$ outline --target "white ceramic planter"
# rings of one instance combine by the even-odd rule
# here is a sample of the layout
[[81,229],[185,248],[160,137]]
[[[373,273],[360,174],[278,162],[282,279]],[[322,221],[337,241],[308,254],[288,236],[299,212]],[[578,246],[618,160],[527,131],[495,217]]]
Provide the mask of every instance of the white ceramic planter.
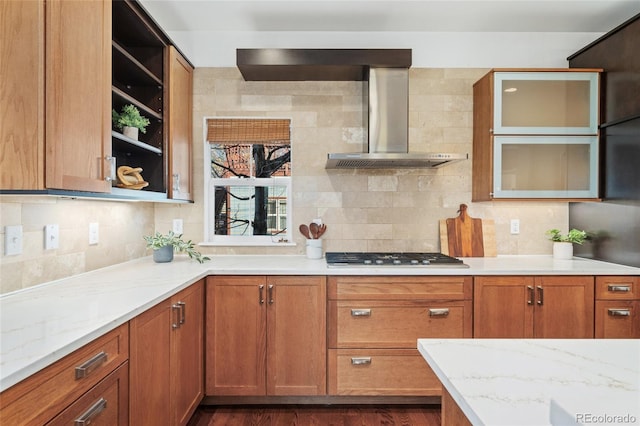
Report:
[[563,260],[568,260],[572,259],[573,255],[573,243],[567,242],[553,242],[553,255],[554,259]]
[[137,127],[124,126],[123,129],[123,135],[130,138],[134,140],[138,140],[139,130]]

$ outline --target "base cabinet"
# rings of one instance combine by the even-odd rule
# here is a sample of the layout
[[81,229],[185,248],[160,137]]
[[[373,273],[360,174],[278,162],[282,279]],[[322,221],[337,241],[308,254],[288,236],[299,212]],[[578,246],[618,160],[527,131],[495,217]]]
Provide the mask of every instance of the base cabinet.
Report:
[[200,281],[136,317],[130,321],[131,332],[130,355],[130,424],[183,425],[187,423],[203,396],[203,318],[204,282]]
[[595,338],[622,338],[627,339],[640,338],[640,277],[626,276],[604,276],[596,278],[595,326]]
[[330,395],[393,396],[441,396],[441,384],[416,348],[417,338],[466,338],[472,336],[472,277],[422,277],[339,276],[328,278],[328,383]]
[[206,395],[217,396],[263,396],[267,395],[306,396],[326,394],[326,299],[325,276],[216,276],[207,278],[206,347]]
[[474,278],[474,337],[479,338],[594,338],[594,276],[548,276],[542,277],[520,276],[487,276]]

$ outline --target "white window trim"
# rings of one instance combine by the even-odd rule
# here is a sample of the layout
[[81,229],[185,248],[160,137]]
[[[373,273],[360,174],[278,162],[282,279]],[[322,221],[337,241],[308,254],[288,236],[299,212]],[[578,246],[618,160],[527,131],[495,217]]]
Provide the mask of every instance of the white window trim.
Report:
[[[279,176],[269,178],[238,178],[220,179],[211,177],[211,153],[210,144],[207,140],[207,119],[235,118],[233,117],[213,117],[203,117],[204,164],[204,240],[197,245],[205,246],[296,246],[292,234],[293,221],[292,214],[292,176],[285,177]],[[287,186],[287,217],[289,225],[284,233],[273,236],[258,236],[250,235],[244,236],[214,235],[214,225],[210,218],[209,213],[214,210],[211,203],[216,201],[212,194],[213,187],[217,185],[227,185],[231,183],[235,186],[255,186],[256,181],[264,182],[271,181],[270,185]]]

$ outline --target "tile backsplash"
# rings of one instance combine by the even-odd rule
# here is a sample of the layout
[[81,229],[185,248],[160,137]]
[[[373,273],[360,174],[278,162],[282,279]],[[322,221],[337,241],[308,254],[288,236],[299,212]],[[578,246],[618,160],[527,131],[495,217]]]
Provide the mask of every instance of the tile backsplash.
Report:
[[[319,217],[327,224],[324,248],[331,251],[440,251],[438,220],[456,216],[459,204],[467,203],[469,216],[495,220],[498,254],[551,254],[551,243],[543,236],[546,229],[568,227],[568,202],[493,202],[471,203],[471,159],[437,169],[409,170],[324,170],[327,153],[361,151],[364,144],[362,82],[245,82],[237,68],[196,68],[194,76],[193,151],[195,204],[162,204],[75,200],[56,198],[9,196],[0,197],[0,235],[4,242],[4,226],[22,224],[24,229],[24,253],[17,256],[5,256],[3,247],[0,262],[0,294],[147,255],[142,235],[171,229],[173,218],[183,219],[185,238],[200,242],[204,232],[203,174],[204,170],[204,117],[273,117],[292,118],[293,223],[297,225]],[[409,151],[414,152],[443,152],[472,153],[472,86],[488,69],[437,69],[415,68],[410,70],[409,91]],[[235,253],[304,254],[305,247],[302,235],[294,231],[296,246],[258,247],[200,247],[201,252],[212,254]],[[44,226],[52,223],[60,224],[60,249],[47,251],[43,250]],[[89,222],[100,223],[100,243],[94,246],[88,246]],[[509,228],[510,219],[520,219],[520,235],[510,235]]]

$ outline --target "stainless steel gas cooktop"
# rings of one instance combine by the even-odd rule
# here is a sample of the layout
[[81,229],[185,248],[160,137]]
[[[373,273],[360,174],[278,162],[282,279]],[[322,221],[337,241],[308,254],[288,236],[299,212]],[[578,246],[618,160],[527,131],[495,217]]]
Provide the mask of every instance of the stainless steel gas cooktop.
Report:
[[399,267],[429,267],[452,268],[469,268],[462,260],[446,255],[439,253],[419,253],[415,252],[397,253],[355,252],[327,252],[325,256],[328,267],[384,266]]

